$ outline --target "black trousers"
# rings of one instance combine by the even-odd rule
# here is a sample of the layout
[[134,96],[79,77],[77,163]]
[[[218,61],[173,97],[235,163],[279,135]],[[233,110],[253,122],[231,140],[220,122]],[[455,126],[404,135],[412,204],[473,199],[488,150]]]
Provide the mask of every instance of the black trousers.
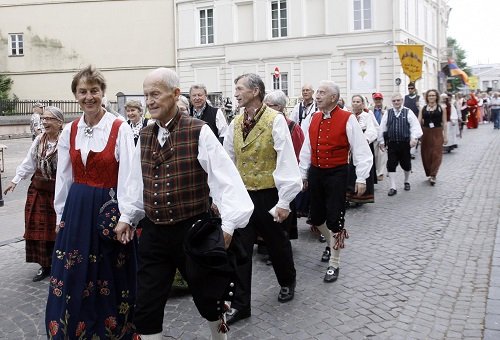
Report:
[[348,176],[348,165],[344,165],[328,169],[318,168],[311,165],[308,175],[308,185],[310,192],[310,219],[313,226],[318,226],[326,222],[327,228],[333,232],[339,232],[344,228],[345,216],[345,205]]
[[388,155],[387,168],[388,172],[395,172],[398,164],[399,164],[404,171],[411,171],[411,164],[410,143],[405,141],[397,142],[389,141],[388,146]]
[[158,225],[146,218],[141,221],[142,231],[139,242],[138,253],[137,298],[134,319],[138,334],[153,334],[160,333],[162,329],[165,305],[167,301],[177,268],[186,279],[186,258],[183,246],[186,234],[190,227],[199,219],[209,217],[203,214],[173,225]]
[[257,232],[264,239],[278,282],[280,286],[290,286],[295,282],[296,276],[291,245],[282,225],[273,221],[273,218],[268,211],[273,208],[278,201],[278,192],[276,188],[256,191],[248,191],[254,205],[254,210],[248,225],[244,228],[235,230],[234,236],[240,239],[248,255],[250,260],[243,264],[238,266],[237,271],[238,281],[236,285],[234,300],[231,306],[239,310],[250,309],[251,304],[252,255]]

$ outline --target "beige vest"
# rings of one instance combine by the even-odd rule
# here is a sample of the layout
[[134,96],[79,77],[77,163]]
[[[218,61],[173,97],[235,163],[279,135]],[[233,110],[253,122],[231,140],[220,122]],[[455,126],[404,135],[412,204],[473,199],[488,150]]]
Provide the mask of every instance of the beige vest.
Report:
[[248,191],[253,191],[267,189],[275,187],[273,173],[276,168],[277,153],[274,149],[274,142],[272,134],[273,123],[275,118],[278,113],[264,105],[265,110],[257,123],[250,132],[245,140],[243,140],[242,123],[244,117],[243,113],[235,118],[234,131],[234,149],[236,161],[236,166]]

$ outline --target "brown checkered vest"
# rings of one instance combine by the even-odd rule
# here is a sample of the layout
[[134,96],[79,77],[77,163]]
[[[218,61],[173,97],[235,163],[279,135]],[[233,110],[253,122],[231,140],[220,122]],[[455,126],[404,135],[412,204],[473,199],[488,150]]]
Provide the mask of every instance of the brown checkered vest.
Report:
[[157,224],[171,225],[208,211],[209,207],[209,188],[207,184],[207,174],[197,160],[199,136],[202,127],[205,123],[200,120],[178,113],[167,127],[170,132],[170,136],[161,148],[157,138],[158,132],[158,124],[151,124],[140,131],[141,151],[141,160],[144,188],[143,192],[145,213],[150,220]]

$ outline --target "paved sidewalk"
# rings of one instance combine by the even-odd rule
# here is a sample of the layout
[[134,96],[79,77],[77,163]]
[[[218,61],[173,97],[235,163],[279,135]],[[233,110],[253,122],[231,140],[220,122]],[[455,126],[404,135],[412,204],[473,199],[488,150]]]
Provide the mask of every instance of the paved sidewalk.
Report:
[[[338,282],[327,284],[322,281],[326,267],[319,259],[326,244],[318,243],[301,218],[299,226],[299,240],[292,241],[298,280],[295,300],[283,305],[277,301],[278,287],[272,268],[264,264],[257,254],[254,258],[252,317],[232,326],[229,336],[234,339],[500,339],[500,177],[500,132],[487,123],[476,130],[466,130],[458,148],[450,154],[445,154],[436,186],[431,188],[425,178],[419,156],[413,163],[414,171],[410,179],[412,186],[410,193],[403,190],[402,170],[398,169],[398,195],[388,198],[388,180],[376,185],[376,203],[348,210],[347,223],[350,236],[342,253],[340,276]],[[0,339],[45,339],[45,330],[43,321],[48,282],[32,283],[31,279],[38,265],[24,263],[24,241],[0,245]],[[165,310],[164,339],[209,339],[209,332],[204,321],[198,314],[190,296],[177,296],[170,299]],[[11,205],[7,195],[5,207],[0,208],[1,228],[8,224],[23,225],[17,214],[23,206]],[[19,234],[7,239],[15,239]]]

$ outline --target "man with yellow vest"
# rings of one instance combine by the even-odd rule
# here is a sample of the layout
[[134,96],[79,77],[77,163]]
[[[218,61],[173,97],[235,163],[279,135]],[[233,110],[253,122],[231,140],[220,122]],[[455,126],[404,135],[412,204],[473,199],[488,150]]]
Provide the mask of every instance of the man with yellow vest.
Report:
[[[289,204],[303,187],[288,127],[284,116],[264,104],[265,86],[261,78],[255,74],[244,74],[235,79],[235,97],[240,108],[244,108],[243,114],[237,115],[229,126],[224,142],[224,147],[235,164],[241,176],[254,205],[254,211],[246,228],[236,231],[234,235],[240,238],[250,258],[253,252],[253,248],[257,233],[263,238],[266,244],[278,282],[281,287],[278,297],[279,302],[286,302],[292,300],[294,296],[296,275],[291,244],[280,223],[285,223],[290,211]],[[239,282],[236,287],[234,300],[226,323],[230,324],[250,316],[252,260],[238,267],[237,271]]]
[[344,247],[344,239],[349,237],[344,227],[345,219],[345,201],[347,185],[349,154],[352,154],[354,164],[356,168],[356,177],[355,192],[359,197],[366,191],[366,178],[369,177],[373,161],[373,157],[360,125],[354,115],[340,108],[337,104],[340,97],[340,89],[333,81],[321,81],[316,94],[316,101],[319,112],[314,113],[302,147],[299,159],[300,170],[304,181],[304,190],[310,188],[310,214],[311,224],[316,226],[327,239],[328,245],[322,257],[322,261],[329,261],[329,265],[324,278],[324,282],[333,282],[337,280],[339,273],[340,249]]

